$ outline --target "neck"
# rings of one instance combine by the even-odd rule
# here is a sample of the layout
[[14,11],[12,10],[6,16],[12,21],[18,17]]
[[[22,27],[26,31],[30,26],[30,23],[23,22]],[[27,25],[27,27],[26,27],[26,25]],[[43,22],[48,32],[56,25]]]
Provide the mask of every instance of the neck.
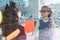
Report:
[[49,17],[43,17],[43,20],[49,20]]
[[43,17],[43,20],[44,22],[48,22],[49,18],[47,17]]

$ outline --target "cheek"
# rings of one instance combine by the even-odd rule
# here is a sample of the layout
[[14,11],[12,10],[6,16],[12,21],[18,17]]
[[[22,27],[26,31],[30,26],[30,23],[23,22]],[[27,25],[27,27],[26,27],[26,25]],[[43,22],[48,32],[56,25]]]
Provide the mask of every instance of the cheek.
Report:
[[50,13],[45,14],[48,16]]
[[41,13],[42,16],[48,15],[45,13]]
[[20,19],[21,15],[21,12],[18,12],[18,16]]
[[41,13],[41,17],[42,16],[45,14]]
[[40,15],[44,16],[48,16],[50,14],[48,13],[43,13]]

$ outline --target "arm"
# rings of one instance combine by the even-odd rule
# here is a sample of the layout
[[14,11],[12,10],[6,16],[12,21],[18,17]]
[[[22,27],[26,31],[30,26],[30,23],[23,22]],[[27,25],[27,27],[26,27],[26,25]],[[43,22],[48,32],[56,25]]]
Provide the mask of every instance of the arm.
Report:
[[17,36],[20,32],[20,31],[21,30],[17,29],[5,38],[7,39],[5,40],[10,40]]
[[39,27],[39,21],[37,21],[36,24],[36,31]]
[[55,22],[53,21],[52,20],[51,28],[55,28],[56,26]]

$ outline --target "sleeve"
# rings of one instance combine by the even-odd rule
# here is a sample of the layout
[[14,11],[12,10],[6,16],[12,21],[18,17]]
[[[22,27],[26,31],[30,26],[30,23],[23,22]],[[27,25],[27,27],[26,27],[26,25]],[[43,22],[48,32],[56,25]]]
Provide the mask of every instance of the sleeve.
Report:
[[55,22],[52,20],[51,25],[50,27],[53,28],[57,27],[56,26]]

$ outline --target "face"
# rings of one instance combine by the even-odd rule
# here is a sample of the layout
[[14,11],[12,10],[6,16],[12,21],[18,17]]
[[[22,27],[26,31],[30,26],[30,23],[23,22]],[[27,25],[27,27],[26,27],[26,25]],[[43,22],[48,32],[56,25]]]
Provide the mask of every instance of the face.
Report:
[[50,12],[47,8],[42,8],[40,12],[41,12],[41,16],[44,17],[49,17],[47,16],[51,13]]

